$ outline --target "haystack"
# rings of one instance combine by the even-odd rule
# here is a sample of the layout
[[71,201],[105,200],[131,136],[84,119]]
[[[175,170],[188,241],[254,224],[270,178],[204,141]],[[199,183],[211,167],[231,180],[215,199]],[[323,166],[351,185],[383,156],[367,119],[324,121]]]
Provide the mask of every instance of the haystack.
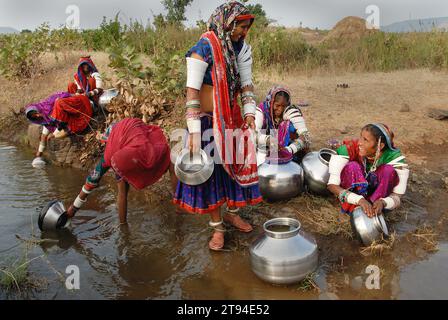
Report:
[[358,17],[350,16],[345,18],[338,22],[325,38],[324,42],[330,45],[339,46],[344,45],[348,43],[355,42],[368,35],[376,31],[375,29],[369,28],[368,29],[366,20]]

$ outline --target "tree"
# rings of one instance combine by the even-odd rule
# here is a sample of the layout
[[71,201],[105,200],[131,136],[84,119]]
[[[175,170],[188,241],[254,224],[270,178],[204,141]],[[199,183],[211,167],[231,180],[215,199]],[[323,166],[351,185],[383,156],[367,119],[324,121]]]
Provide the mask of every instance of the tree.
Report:
[[[267,27],[274,20],[269,19],[261,4],[248,4],[246,6],[250,12],[256,16],[256,24],[263,27]],[[247,0],[243,2],[247,2],[249,0]]]
[[179,24],[185,21],[186,19],[185,15],[186,7],[190,5],[191,4],[193,0],[162,0],[162,3],[168,12],[166,16],[166,21],[171,24]]

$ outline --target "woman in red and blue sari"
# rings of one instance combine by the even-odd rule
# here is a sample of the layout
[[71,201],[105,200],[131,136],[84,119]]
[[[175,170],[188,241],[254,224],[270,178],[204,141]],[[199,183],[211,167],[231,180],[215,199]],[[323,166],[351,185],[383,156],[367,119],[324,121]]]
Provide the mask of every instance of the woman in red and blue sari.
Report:
[[[211,17],[208,24],[208,32],[204,33],[199,41],[187,54],[187,92],[186,117],[189,134],[189,146],[191,151],[195,153],[202,149],[213,149],[210,155],[215,159],[215,170],[210,179],[202,185],[192,186],[179,182],[173,202],[189,213],[200,214],[210,214],[210,225],[214,232],[208,247],[212,250],[221,250],[224,245],[225,222],[242,232],[251,232],[253,227],[237,214],[239,207],[258,204],[262,201],[258,186],[255,141],[250,142],[243,154],[230,149],[226,143],[226,132],[238,130],[244,133],[254,129],[256,103],[254,97],[251,71],[252,64],[251,47],[243,40],[255,19],[245,6],[237,2],[229,2],[218,7]],[[235,161],[235,152],[239,155],[244,154],[243,162]],[[240,95],[244,111],[242,116],[237,99]],[[227,210],[222,218],[220,207],[227,203]],[[200,139],[211,131],[210,138]],[[229,153],[231,160],[228,164]]]
[[405,194],[409,175],[409,169],[405,161],[405,157],[393,143],[394,134],[386,125],[379,123],[367,125],[363,128],[359,139],[345,140],[337,150],[337,155],[333,155],[329,163],[330,178],[328,184],[328,189],[339,199],[343,213],[351,214],[356,207],[360,206],[369,217],[379,215],[385,210],[392,210],[400,206],[400,197]]
[[81,94],[85,95],[90,99],[97,105],[99,97],[103,92],[103,83],[101,75],[92,60],[90,56],[84,56],[86,57],[81,57],[78,64],[77,71],[74,75],[74,82],[70,82],[68,86],[68,91],[72,94]]

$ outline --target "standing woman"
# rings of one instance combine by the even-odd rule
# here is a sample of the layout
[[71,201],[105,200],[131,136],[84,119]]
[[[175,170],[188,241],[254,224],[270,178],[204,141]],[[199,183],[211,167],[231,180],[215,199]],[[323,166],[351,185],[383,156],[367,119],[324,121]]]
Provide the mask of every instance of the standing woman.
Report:
[[[189,134],[189,150],[197,154],[200,148],[209,149],[211,144],[219,159],[228,159],[230,153],[234,154],[226,144],[226,130],[241,129],[244,133],[255,129],[255,117],[256,105],[253,92],[251,47],[245,42],[245,38],[254,20],[254,16],[250,14],[247,8],[239,2],[230,2],[222,5],[215,10],[208,23],[208,32],[204,33],[198,42],[187,54],[187,92],[186,117]],[[224,245],[224,221],[232,225],[241,232],[252,232],[252,226],[237,215],[238,209],[247,205],[254,205],[262,201],[258,186],[255,147],[248,152],[244,154],[244,163],[238,164],[233,157],[230,164],[221,160],[222,164],[215,163],[214,173],[208,181],[198,186],[192,186],[179,182],[173,202],[188,212],[198,214],[210,214],[210,226],[215,230],[208,247],[212,250],[221,250]],[[213,138],[208,141],[201,141],[201,134],[213,128]],[[227,203],[227,212],[221,217],[220,207]],[[237,100],[240,95],[243,106],[243,116]],[[211,155],[216,159],[216,155]]]
[[394,144],[394,134],[386,125],[379,123],[366,125],[362,130],[360,138],[353,140],[345,140],[337,150],[337,155],[332,155],[329,164],[330,177],[327,188],[341,201],[342,212],[349,214],[358,206],[362,207],[366,214],[371,218],[382,213],[384,209],[392,210],[400,206],[400,198],[405,194],[409,175],[409,169],[405,161],[405,157]]

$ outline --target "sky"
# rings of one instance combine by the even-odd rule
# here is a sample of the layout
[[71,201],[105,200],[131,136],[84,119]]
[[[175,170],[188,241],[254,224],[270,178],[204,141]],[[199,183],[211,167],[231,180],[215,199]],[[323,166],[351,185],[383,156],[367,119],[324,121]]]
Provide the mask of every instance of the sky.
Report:
[[[301,22],[303,27],[330,29],[341,19],[350,15],[366,18],[366,6],[375,5],[379,8],[380,25],[384,26],[396,22],[412,19],[419,19],[448,16],[448,0],[442,0],[250,0],[249,3],[253,4],[260,3],[269,17],[276,20],[279,25],[297,27]],[[0,0],[0,27],[11,27],[18,30],[27,29],[32,30],[44,22],[49,22],[51,26],[55,28],[65,24],[67,18],[66,9],[68,5],[75,5],[79,7],[80,26],[82,29],[98,27],[104,17],[113,18],[117,12],[120,12],[120,20],[127,23],[130,18],[136,19],[146,24],[148,20],[152,21],[153,14],[164,13],[164,9],[159,0],[28,0]],[[186,14],[188,19],[186,25],[195,25],[195,21],[201,18],[207,20],[214,9],[225,0],[193,0],[192,5],[188,7]]]

